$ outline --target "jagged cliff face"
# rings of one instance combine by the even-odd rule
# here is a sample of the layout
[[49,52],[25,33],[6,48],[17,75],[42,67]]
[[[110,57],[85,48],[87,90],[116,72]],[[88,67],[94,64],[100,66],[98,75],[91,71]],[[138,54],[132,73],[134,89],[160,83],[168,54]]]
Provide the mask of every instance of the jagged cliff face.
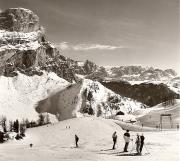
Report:
[[73,70],[70,66],[66,58],[60,55],[59,51],[49,42],[46,40],[45,35],[44,29],[40,25],[38,16],[31,11],[27,9],[19,8],[12,8],[0,13],[0,75],[11,76],[16,76],[18,70],[22,73],[30,76],[35,75],[43,75],[42,70],[50,71],[54,72],[59,76],[71,82],[76,81]]
[[67,60],[69,64],[71,67],[72,68],[73,68],[75,73],[81,75],[89,75],[97,71],[99,67],[94,63],[88,60],[87,60],[84,62],[75,61],[73,60],[68,58]]
[[152,67],[145,67],[147,68],[140,66],[127,66],[111,67],[107,67],[99,66],[92,62],[87,60],[88,61],[83,62],[79,62],[73,61],[72,65],[75,70],[75,73],[78,74],[83,75],[88,79],[96,80],[100,81],[105,80],[111,80],[136,81],[168,81],[171,79],[175,78],[177,75],[177,74],[174,70],[170,69],[165,70],[157,69],[156,69]]
[[129,66],[113,67],[109,68],[105,67],[101,67],[90,61],[79,62],[63,57],[59,52],[51,43],[46,40],[45,32],[43,28],[40,24],[38,16],[31,11],[27,9],[21,8],[12,8],[0,13],[0,75],[11,76],[16,76],[18,71],[25,74],[30,76],[35,75],[42,75],[42,70],[50,71],[54,72],[59,76],[69,81],[70,82],[77,81],[76,74],[84,75],[86,78],[94,80],[113,79],[129,81],[140,81],[149,80],[158,81],[175,77],[176,73],[172,69],[164,70],[157,69],[151,68],[144,68],[140,66]]
[[21,8],[11,8],[5,11],[0,14],[0,30],[12,31],[21,32],[31,32],[39,30],[40,27],[39,22],[39,17],[36,15],[31,11],[27,9]]

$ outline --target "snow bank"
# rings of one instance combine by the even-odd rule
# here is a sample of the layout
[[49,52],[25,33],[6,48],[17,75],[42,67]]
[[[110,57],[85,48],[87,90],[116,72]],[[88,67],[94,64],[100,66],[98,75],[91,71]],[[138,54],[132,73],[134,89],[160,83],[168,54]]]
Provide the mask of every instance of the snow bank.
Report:
[[45,98],[54,91],[54,89],[60,90],[61,89],[65,88],[69,83],[63,79],[59,78],[55,73],[49,73],[43,72],[45,73],[41,76],[33,75],[35,76],[30,77],[20,73],[18,73],[18,76],[12,77],[10,77],[0,76],[0,115],[3,115],[7,117],[7,119],[11,119],[14,120],[18,118],[20,119],[27,118],[31,120],[36,120],[38,115],[34,108],[35,104],[40,100]]

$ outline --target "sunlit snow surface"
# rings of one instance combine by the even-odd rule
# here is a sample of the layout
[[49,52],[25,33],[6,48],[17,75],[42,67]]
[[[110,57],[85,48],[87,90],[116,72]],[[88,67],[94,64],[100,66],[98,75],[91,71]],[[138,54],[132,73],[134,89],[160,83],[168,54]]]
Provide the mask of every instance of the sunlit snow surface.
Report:
[[37,113],[34,108],[37,102],[38,101],[45,98],[55,90],[60,90],[66,87],[69,83],[65,80],[61,78],[60,78],[54,73],[49,73],[43,72],[45,73],[41,76],[33,75],[35,76],[30,77],[20,73],[18,73],[18,76],[12,77],[8,77],[0,76],[0,115],[4,115],[5,116],[10,120],[10,119],[14,120],[18,118],[21,119],[25,119],[27,118],[31,120],[36,120],[37,118]]
[[[36,128],[28,129],[26,136],[23,140],[19,141],[10,141],[5,144],[0,144],[1,160],[2,161],[68,161],[132,161],[179,161],[179,131],[168,131],[144,132],[145,140],[145,145],[141,156],[121,156],[124,154],[122,152],[124,145],[123,135],[124,131],[112,120],[106,120],[101,118],[88,117],[84,118],[76,118],[63,121],[55,124]],[[112,132],[117,131],[118,138],[116,150],[111,150],[112,146]],[[130,153],[135,153],[134,147],[134,141],[136,136],[136,132],[130,132],[133,140],[129,145],[129,151],[134,150]],[[74,136],[76,133],[79,137],[79,148],[75,148],[74,141]],[[31,149],[29,145],[31,143],[34,145]],[[70,125],[70,129],[65,127]]]

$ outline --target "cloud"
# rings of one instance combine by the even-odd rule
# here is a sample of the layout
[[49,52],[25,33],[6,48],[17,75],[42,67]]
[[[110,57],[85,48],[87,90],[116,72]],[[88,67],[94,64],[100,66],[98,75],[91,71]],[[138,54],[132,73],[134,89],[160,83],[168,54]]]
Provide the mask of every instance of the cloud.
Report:
[[123,46],[114,46],[108,45],[94,44],[81,44],[73,46],[74,51],[75,50],[78,50],[83,51],[96,49],[103,50],[113,50],[117,49],[124,48]]
[[67,42],[63,42],[56,45],[62,50],[67,50],[69,49],[77,51],[81,51],[96,50],[113,50],[125,48],[124,46],[118,46],[110,45],[94,44],[78,44],[74,45],[70,44]]
[[62,50],[66,50],[69,49],[69,46],[67,42],[63,42],[55,45]]

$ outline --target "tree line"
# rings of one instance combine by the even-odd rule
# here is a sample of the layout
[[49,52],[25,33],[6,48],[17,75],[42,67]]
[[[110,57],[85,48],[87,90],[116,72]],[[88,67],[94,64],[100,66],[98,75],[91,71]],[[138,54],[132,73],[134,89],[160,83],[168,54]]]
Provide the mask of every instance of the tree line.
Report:
[[29,121],[28,119],[24,119],[21,121],[20,122],[17,118],[15,121],[10,120],[9,122],[6,117],[7,116],[1,116],[0,119],[0,143],[2,143],[10,139],[9,133],[10,134],[11,132],[15,132],[15,139],[18,140],[23,139],[24,136],[25,138],[25,132],[27,128],[31,128],[41,126],[46,125],[50,123],[50,119],[48,114],[44,114],[40,113],[38,117],[39,117],[37,121]]

